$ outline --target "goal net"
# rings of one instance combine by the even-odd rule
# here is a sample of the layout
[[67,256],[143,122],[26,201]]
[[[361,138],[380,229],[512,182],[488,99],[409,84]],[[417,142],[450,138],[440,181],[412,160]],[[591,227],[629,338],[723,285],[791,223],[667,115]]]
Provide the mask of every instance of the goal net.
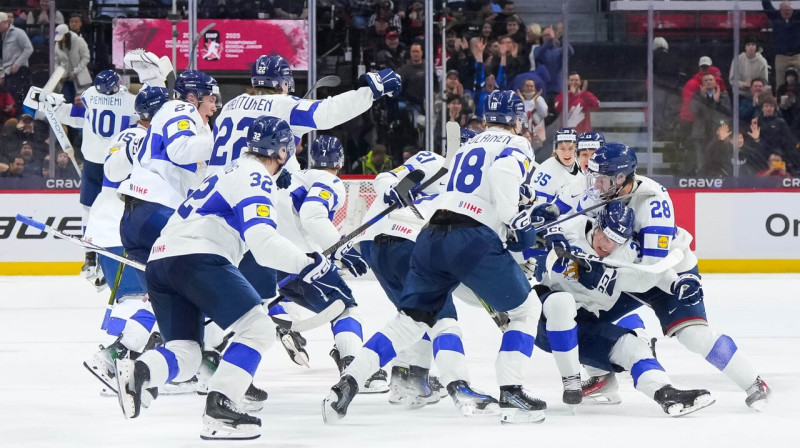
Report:
[[372,178],[367,178],[363,176],[343,176],[342,181],[344,185],[347,196],[344,203],[336,213],[333,220],[334,224],[341,234],[346,234],[355,229],[362,223],[367,211],[375,199],[376,193],[372,185]]

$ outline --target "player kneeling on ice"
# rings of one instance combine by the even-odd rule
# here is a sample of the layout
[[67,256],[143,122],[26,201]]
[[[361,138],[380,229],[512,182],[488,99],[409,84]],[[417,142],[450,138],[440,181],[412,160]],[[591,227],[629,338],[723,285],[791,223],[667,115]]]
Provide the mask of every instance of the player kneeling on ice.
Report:
[[[504,333],[496,364],[500,395],[499,404],[502,422],[538,422],[544,419],[545,402],[528,395],[522,385],[524,367],[531,356],[541,305],[523,272],[504,245],[510,230],[523,229],[543,221],[531,207],[519,212],[519,188],[530,173],[533,152],[528,141],[519,136],[525,116],[522,99],[513,91],[495,91],[487,96],[485,110],[487,129],[459,149],[451,165],[445,190],[437,199],[437,209],[427,227],[420,232],[411,256],[410,268],[398,306],[400,313],[368,341],[323,402],[323,420],[333,422],[344,417],[354,396],[372,372],[418,341],[435,323],[435,317],[445,303],[450,292],[462,282],[493,308],[508,313],[510,319],[508,330]],[[477,405],[484,405],[488,396],[476,393],[464,384],[447,386],[457,400],[472,401]]]
[[535,342],[538,347],[553,354],[564,385],[563,401],[571,406],[582,402],[582,391],[580,377],[580,363],[611,372],[617,366],[631,372],[635,388],[656,401],[668,415],[679,416],[701,409],[715,403],[707,390],[676,390],[660,363],[654,357],[647,342],[630,330],[599,319],[597,314],[612,307],[621,294],[616,270],[588,270],[577,264],[586,262],[565,250],[584,257],[599,257],[606,259],[633,262],[637,259],[637,244],[629,242],[633,235],[634,211],[619,202],[613,202],[605,207],[593,225],[589,218],[581,216],[569,222],[568,233],[558,227],[548,229],[549,253],[547,258],[548,272],[536,289],[543,304],[543,314]]
[[[280,211],[278,225],[280,233],[306,252],[319,252],[338,243],[341,237],[332,221],[335,214],[345,201],[346,195],[343,185],[337,175],[344,162],[344,152],[341,142],[333,136],[318,136],[310,148],[310,168],[293,174],[289,188],[282,191],[278,207]],[[357,304],[349,287],[337,273],[332,273],[326,280],[309,284],[297,278],[284,282],[290,273],[281,269],[278,273],[278,281],[283,284],[279,290],[280,295],[309,310],[318,313],[329,306],[334,300],[341,300],[346,306],[345,311],[330,322],[334,340],[334,349],[330,352],[340,373],[347,367],[363,343],[361,322],[357,312]],[[352,247],[353,242],[347,242],[330,256],[335,261],[340,261],[355,277],[367,273],[368,267],[357,250]],[[388,392],[387,375],[384,370],[375,369],[363,392]]]
[[285,272],[297,273],[304,282],[324,281],[332,274],[330,260],[318,253],[308,255],[277,232],[273,202],[275,177],[294,150],[293,137],[286,122],[273,118],[261,117],[254,122],[248,134],[247,154],[221,174],[208,177],[177,209],[154,244],[147,266],[146,277],[151,302],[166,346],[145,352],[135,361],[117,359],[116,368],[120,404],[126,417],[135,418],[155,397],[154,388],[172,380],[183,381],[194,375],[201,363],[201,347],[205,314],[221,327],[231,329],[235,334],[209,384],[201,436],[205,439],[248,439],[260,437],[260,420],[237,410],[264,353],[274,342],[274,325],[261,305],[261,298],[235,267],[247,249],[251,250],[258,262]]

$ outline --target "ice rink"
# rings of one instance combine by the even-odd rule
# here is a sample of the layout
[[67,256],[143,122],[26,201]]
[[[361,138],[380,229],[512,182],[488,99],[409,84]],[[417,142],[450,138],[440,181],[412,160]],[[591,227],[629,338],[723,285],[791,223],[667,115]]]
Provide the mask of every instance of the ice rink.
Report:
[[[658,356],[677,387],[710,389],[717,403],[697,413],[678,419],[666,416],[658,405],[634,390],[628,373],[618,374],[623,402],[619,406],[581,405],[573,416],[561,402],[562,385],[551,355],[535,350],[530,366],[528,387],[549,403],[547,418],[543,424],[518,426],[500,425],[498,417],[461,418],[449,399],[413,412],[388,405],[386,394],[356,397],[346,419],[335,426],[323,425],[319,403],[338,378],[335,366],[328,354],[333,342],[327,326],[308,333],[311,369],[292,364],[278,343],[264,358],[254,380],[271,394],[264,410],[257,414],[262,420],[262,438],[246,442],[203,442],[199,437],[204,399],[195,395],[161,397],[136,420],[124,420],[116,399],[99,396],[100,384],[81,364],[97,350],[98,344],[111,342],[99,329],[108,293],[98,293],[80,277],[0,277],[0,447],[138,447],[250,446],[269,447],[493,447],[672,447],[798,447],[797,427],[800,414],[800,275],[705,275],[706,306],[712,325],[732,336],[774,392],[768,411],[760,414],[744,406],[745,393],[698,356],[685,350],[675,340],[658,339]],[[482,309],[457,304],[473,385],[497,396],[493,362],[500,343],[500,332]],[[364,320],[365,338],[381,327],[394,311],[375,280],[351,280]],[[650,334],[662,336],[651,312],[641,310]]]

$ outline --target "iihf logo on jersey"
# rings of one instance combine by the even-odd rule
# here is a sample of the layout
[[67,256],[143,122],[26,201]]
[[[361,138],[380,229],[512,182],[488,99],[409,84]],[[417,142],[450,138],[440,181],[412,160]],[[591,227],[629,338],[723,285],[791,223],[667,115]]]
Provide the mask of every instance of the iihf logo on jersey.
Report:
[[479,207],[475,205],[465,201],[459,201],[458,206],[459,208],[463,208],[467,210],[476,214],[481,214],[483,210]]
[[396,231],[407,235],[411,233],[412,231],[411,229],[401,225],[395,224],[393,224],[391,228],[392,231]]

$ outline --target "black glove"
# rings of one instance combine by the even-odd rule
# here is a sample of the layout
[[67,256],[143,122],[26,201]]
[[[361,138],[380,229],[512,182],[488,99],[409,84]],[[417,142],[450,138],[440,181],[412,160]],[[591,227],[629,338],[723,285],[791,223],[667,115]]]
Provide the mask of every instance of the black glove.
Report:
[[616,269],[609,267],[598,261],[590,260],[586,260],[585,264],[589,266],[588,268],[580,265],[578,267],[578,282],[589,290],[596,290],[609,296],[612,296],[618,273]]
[[349,270],[354,277],[358,277],[367,273],[369,267],[359,252],[355,248],[351,248],[343,254],[341,260],[342,265]]
[[276,181],[276,186],[277,184],[278,189],[285,189],[289,187],[291,183],[291,174],[287,169],[282,169]]
[[684,273],[672,284],[671,291],[673,295],[677,295],[679,300],[685,300],[687,305],[694,305],[700,302],[703,298],[703,291],[699,276],[691,273]]

